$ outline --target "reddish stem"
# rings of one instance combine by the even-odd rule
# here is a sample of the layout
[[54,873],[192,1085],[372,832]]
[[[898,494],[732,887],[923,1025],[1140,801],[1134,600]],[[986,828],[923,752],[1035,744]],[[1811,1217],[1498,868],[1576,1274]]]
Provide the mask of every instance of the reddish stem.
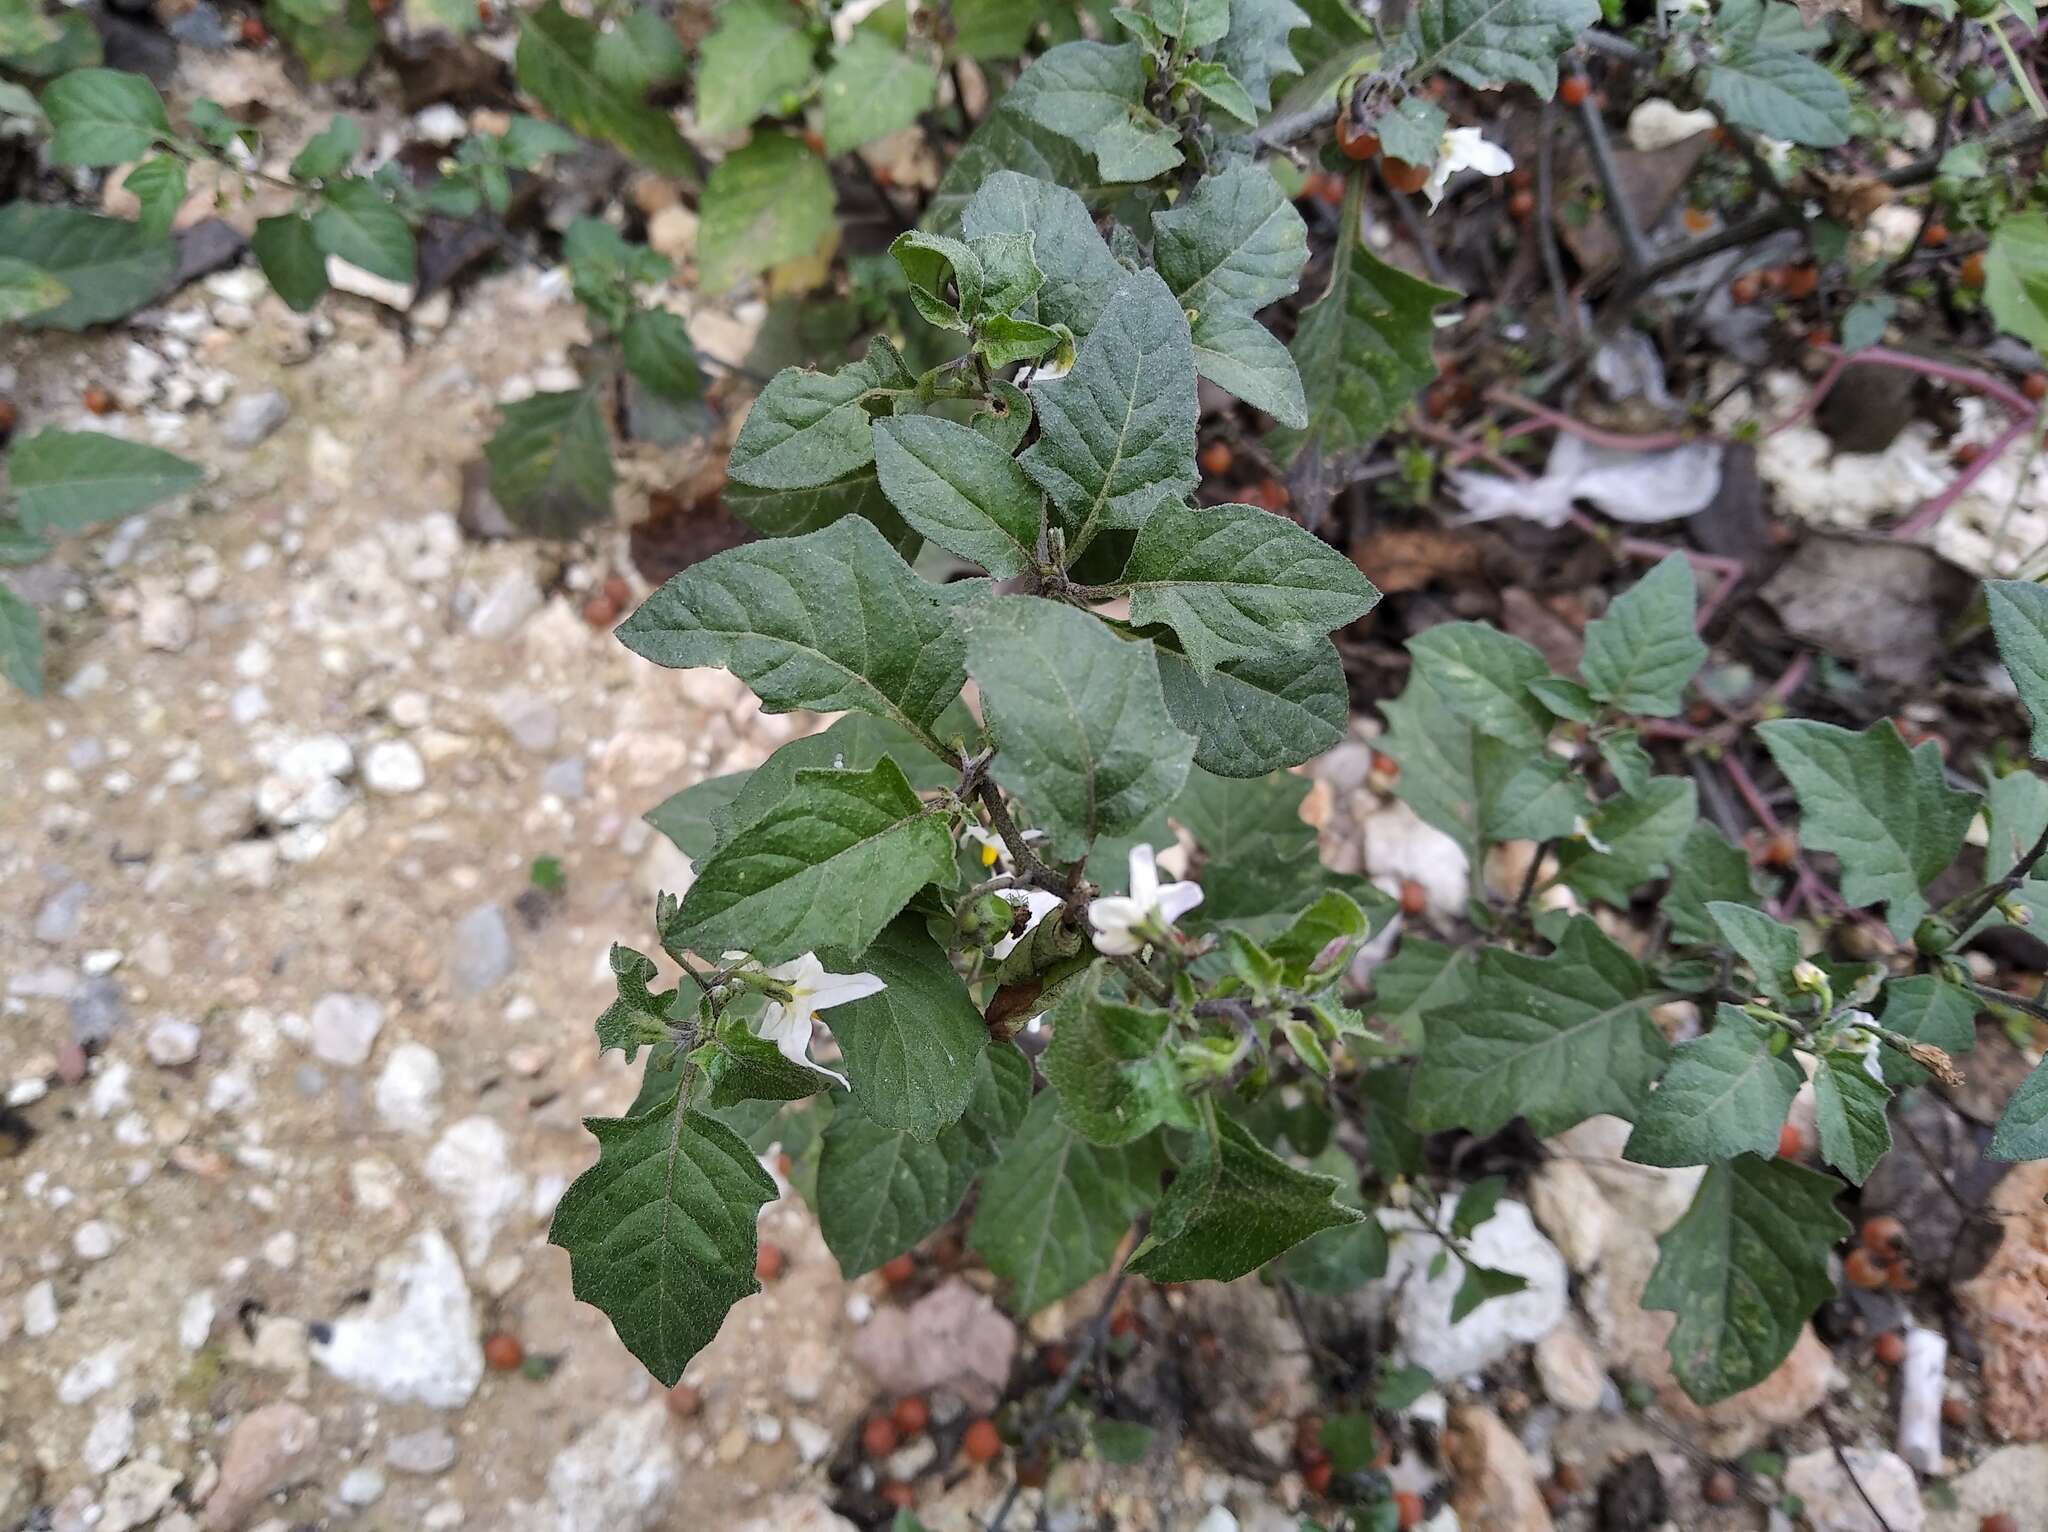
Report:
[[1890,536],[1895,539],[1911,538],[1930,527],[2016,442],[2029,433],[2033,427],[2032,419],[2014,420],[2003,433],[1987,446],[1940,492],[1924,501],[1909,517],[1892,530]]

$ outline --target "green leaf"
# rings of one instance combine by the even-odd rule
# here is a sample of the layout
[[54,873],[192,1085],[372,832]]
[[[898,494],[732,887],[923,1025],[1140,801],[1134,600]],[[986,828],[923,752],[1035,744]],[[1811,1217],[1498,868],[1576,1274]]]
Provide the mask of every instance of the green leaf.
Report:
[[1329,1454],[1332,1467],[1336,1473],[1347,1474],[1368,1471],[1378,1454],[1378,1436],[1373,1415],[1361,1411],[1330,1416],[1324,1420],[1321,1436],[1322,1445]]
[[1829,70],[1795,46],[1784,46],[1784,30],[1801,30],[1790,8],[1759,0],[1725,0],[1716,19],[1716,55],[1703,74],[1706,97],[1731,124],[1778,139],[1822,148],[1846,143],[1851,129],[1851,102],[1845,87]]
[[[827,965],[835,971],[870,971],[888,985],[882,992],[832,1008],[826,1019],[842,1051],[853,1096],[870,1119],[927,1141],[959,1118],[973,1090],[975,1062],[989,1039],[981,1015],[945,951],[926,933],[922,916],[898,919],[862,951],[849,950]],[[849,903],[860,892],[849,890]]]
[[2000,1161],[2030,1160],[2048,1158],[2048,1063],[2036,1067],[2010,1099],[1997,1125],[1986,1153],[1988,1158]]
[[15,0],[0,9],[0,61],[12,71],[34,78],[46,78],[76,68],[100,64],[103,52],[99,35],[90,15],[80,10],[65,9],[52,16],[33,0]]
[[1011,103],[1033,121],[1075,143],[1093,149],[1103,177],[1112,182],[1146,179],[1181,162],[1181,155],[1168,138],[1162,145],[1157,125],[1141,104],[1146,86],[1143,45],[1133,42],[1116,45],[1082,41],[1059,44],[1033,63],[1012,87]]
[[810,489],[831,484],[874,461],[873,423],[865,402],[880,384],[865,360],[828,374],[792,367],[778,372],[751,406],[732,450],[727,472],[741,485],[778,490]]
[[1105,1462],[1122,1466],[1132,1465],[1141,1461],[1150,1450],[1156,1434],[1153,1428],[1138,1422],[1098,1418],[1091,1423],[1091,1435],[1098,1456]]
[[708,857],[718,842],[717,818],[744,788],[751,773],[742,771],[710,778],[681,789],[642,817],[696,863]]
[[122,181],[123,188],[138,199],[140,226],[153,237],[167,236],[187,194],[187,173],[184,161],[171,154],[158,154],[133,167]]
[[1935,975],[1915,975],[1886,982],[1882,1018],[1885,1027],[1912,1040],[1929,1043],[1953,1055],[1968,1051],[1974,1045],[1978,1002],[1970,992]]
[[1460,296],[1387,265],[1360,242],[1349,224],[1342,225],[1329,288],[1304,314],[1291,348],[1307,398],[1307,425],[1299,430],[1281,427],[1268,438],[1281,463],[1291,465],[1310,444],[1325,456],[1361,450],[1373,444],[1435,376],[1433,309]]
[[1816,1120],[1823,1158],[1857,1185],[1862,1185],[1892,1144],[1886,1115],[1892,1093],[1875,1067],[1878,1056],[1874,1047],[1868,1052],[1836,1048],[1822,1053],[1814,1076]]
[[155,86],[141,75],[106,68],[86,68],[66,73],[45,88],[39,100],[53,130],[47,151],[52,161],[65,166],[108,167],[139,159],[160,140],[173,136],[165,105]]
[[1619,794],[1602,802],[1591,818],[1586,837],[1558,848],[1561,881],[1587,898],[1619,907],[1627,907],[1639,885],[1665,875],[1671,858],[1679,854],[1697,818],[1697,785],[1689,778],[1652,776],[1638,791]]
[[1490,626],[1471,622],[1452,622],[1431,627],[1407,641],[1416,668],[1452,711],[1478,731],[1523,749],[1539,749],[1547,738],[1553,721],[1548,711],[1529,689],[1529,683],[1550,674],[1549,662],[1532,645]]
[[1040,1059],[1048,1081],[1058,1093],[1063,1119],[1091,1143],[1115,1147],[1140,1139],[1167,1120],[1179,1123],[1185,1115],[1177,1071],[1161,1047],[1172,1021],[1167,1012],[1125,1002],[1116,995],[1107,965],[1098,959],[1081,978],[1063,988],[1051,1016],[1053,1040]]
[[989,176],[975,192],[964,213],[961,226],[969,242],[1003,234],[1031,234],[1034,260],[1044,273],[1044,281],[1022,313],[1047,325],[1064,325],[1084,341],[1093,330],[1108,301],[1129,275],[1110,253],[1082,199],[1066,187],[1004,169]]
[[290,171],[292,178],[303,181],[324,181],[345,172],[361,148],[361,130],[355,118],[337,114],[320,133],[314,136],[291,162]]
[[416,251],[411,228],[396,207],[385,198],[380,187],[368,180],[346,179],[327,184],[321,194],[321,204],[312,217],[312,234],[320,249],[377,276],[399,283],[412,283],[417,277]]
[[557,0],[549,0],[542,9],[522,15],[514,68],[519,85],[578,135],[615,145],[640,165],[663,174],[691,177],[696,161],[666,111],[650,105],[601,71],[599,54],[600,34],[592,23],[570,15]]
[[1952,863],[1978,805],[1977,796],[1947,787],[1940,748],[1930,739],[1909,753],[1889,719],[1858,732],[1804,720],[1773,720],[1757,726],[1769,751],[1796,791],[1802,812],[1801,839],[1808,848],[1835,854],[1842,863],[1842,897],[1857,907],[1886,901],[1888,926],[1901,941],[1909,937],[1928,908],[1921,890]]
[[12,323],[60,305],[70,297],[69,289],[52,274],[35,265],[7,256],[0,256],[0,323]]
[[296,312],[306,312],[313,307],[328,289],[326,266],[310,220],[292,213],[258,220],[250,242],[264,275],[281,299]]
[[40,269],[69,290],[69,299],[21,319],[23,329],[80,330],[124,317],[153,299],[168,285],[177,264],[176,247],[166,236],[154,235],[135,222],[97,216],[66,207],[34,204],[22,199],[0,207],[0,251]]
[[1380,115],[1372,125],[1382,141],[1382,152],[1390,159],[1398,159],[1412,165],[1432,165],[1436,159],[1444,132],[1450,126],[1448,117],[1442,108],[1423,96],[1411,93],[1393,109]]
[[297,55],[312,82],[323,83],[349,78],[359,73],[372,57],[380,34],[377,20],[366,0],[341,0],[329,7],[305,7],[305,14],[285,0],[265,0],[265,17],[272,31]]
[[1066,377],[1042,381],[1032,389],[1041,434],[1019,460],[1032,479],[1050,495],[1067,533],[1068,555],[1078,555],[1103,529],[1137,528],[1162,501],[1190,495],[1201,479],[1194,460],[1197,407],[1192,349],[1186,315],[1157,273],[1143,272],[1124,280]]
[[1374,1014],[1384,1032],[1411,1051],[1420,1050],[1425,1037],[1424,1017],[1433,1011],[1458,1009],[1478,993],[1476,970],[1481,948],[1475,945],[1456,947],[1406,934],[1393,957],[1373,969]]
[[1260,309],[1296,291],[1307,253],[1305,224],[1269,171],[1257,165],[1240,165],[1203,179],[1181,203],[1154,216],[1155,256],[1159,273],[1192,317],[1192,341],[1197,371],[1289,425],[1303,428],[1308,422],[1300,375],[1282,346],[1251,317]]
[[1257,124],[1258,109],[1244,85],[1221,62],[1200,59],[1187,62],[1182,71],[1182,81],[1212,106],[1242,127],[1249,129]]
[[1672,553],[1611,604],[1607,614],[1587,624],[1582,672],[1593,695],[1627,713],[1657,717],[1671,717],[1682,710],[1684,689],[1709,653],[1694,629],[1697,589],[1690,564],[1683,553]]
[[609,516],[614,479],[608,434],[593,387],[538,394],[501,408],[501,426],[485,446],[492,493],[514,523],[538,536],[566,537]]
[[1297,988],[1311,987],[1344,973],[1357,947],[1369,934],[1370,922],[1355,900],[1341,891],[1333,890],[1322,895],[1265,945],[1281,964],[1286,983]]
[[1334,1200],[1336,1180],[1297,1170],[1267,1150],[1231,1117],[1219,1117],[1216,1136],[1197,1134],[1193,1158],[1183,1166],[1157,1207],[1150,1232],[1126,1261],[1127,1270],[1155,1281],[1236,1280],[1320,1231],[1361,1221],[1363,1214]]
[[613,1050],[622,1051],[630,1065],[641,1046],[648,1044],[644,1033],[665,1031],[669,1017],[669,1003],[675,991],[656,994],[650,987],[659,976],[656,963],[637,951],[614,942],[609,951],[609,963],[618,995],[594,1023],[600,1055]]
[[699,276],[705,293],[721,292],[768,268],[813,255],[834,230],[834,193],[824,162],[799,139],[766,132],[727,156],[711,173],[704,192],[699,239]]
[[75,432],[47,428],[17,442],[7,459],[9,485],[19,523],[31,533],[48,529],[69,533],[138,511],[193,489],[203,480],[204,469],[164,451],[97,432]]
[[785,93],[804,91],[814,76],[814,43],[804,24],[804,11],[776,0],[730,0],[716,9],[717,27],[702,41],[696,69],[695,113],[698,130],[709,138],[728,138],[739,133],[780,102]]
[[1556,59],[1601,17],[1598,0],[1422,0],[1410,13],[1405,41],[1410,58],[1409,77],[1419,79],[1444,70],[1478,90],[1496,89],[1510,83],[1522,83],[1546,100],[1557,90]]
[[1164,1161],[1155,1137],[1118,1148],[1091,1145],[1063,1119],[1056,1091],[1036,1094],[1020,1128],[983,1180],[968,1243],[1010,1287],[1009,1304],[1019,1314],[1035,1313],[1108,1269],[1131,1222],[1154,1202]]
[[846,1280],[858,1276],[913,1248],[953,1216],[977,1175],[992,1162],[1023,1121],[1031,1096],[1031,1065],[1012,1044],[986,1047],[972,1071],[968,1104],[958,1120],[929,1141],[881,1125],[859,1110],[839,1110],[825,1129],[818,1169],[818,1205],[821,1231]]
[[1648,1012],[1668,996],[1651,989],[1648,972],[1586,917],[1574,917],[1552,957],[1538,958],[1491,946],[1480,953],[1471,998],[1424,1016],[1427,1042],[1413,1085],[1409,1117],[1419,1129],[1465,1127],[1483,1136],[1522,1116],[1538,1136],[1551,1136],[1595,1114],[1610,1113],[1636,1119],[1669,1050]]
[[[2031,753],[2038,759],[2048,759],[2048,587],[2020,581],[1992,580],[1984,582],[1985,597],[1999,653],[2033,722]],[[2048,220],[2043,220],[2043,291],[2048,294]],[[2048,344],[2048,324],[2044,324],[2043,344]]]
[[1020,109],[1013,89],[972,133],[949,166],[926,210],[924,225],[938,232],[954,231],[970,201],[986,180],[1001,172],[1014,172],[1097,194],[1102,188],[1093,157],[1080,147],[1035,122]]
[[1721,939],[1721,929],[1708,907],[1715,903],[1739,904],[1755,908],[1761,906],[1748,853],[1734,845],[1709,822],[1696,820],[1671,862],[1671,883],[1660,909],[1670,922],[1674,941],[1689,945],[1714,945]]
[[874,32],[861,30],[840,48],[821,85],[822,131],[827,154],[838,155],[913,125],[936,99],[937,74],[930,62],[910,55]]
[[985,321],[1007,317],[1033,297],[1045,281],[1045,274],[1036,264],[1034,231],[993,233],[968,239],[968,245],[983,269],[984,290],[978,316]]
[[1146,13],[1166,37],[1178,39],[1184,50],[1191,51],[1206,48],[1223,39],[1229,29],[1231,8],[1229,0],[1142,0]]
[[1466,1240],[1492,1217],[1507,1189],[1504,1177],[1496,1175],[1486,1177],[1474,1182],[1459,1193],[1450,1225],[1451,1238],[1455,1241]]
[[1668,1346],[1678,1381],[1692,1400],[1708,1405],[1764,1380],[1791,1351],[1809,1314],[1836,1291],[1826,1263],[1830,1249],[1850,1232],[1850,1226],[1831,1206],[1841,1183],[1785,1160],[1747,1156],[1708,1169],[1685,1216],[1660,1239],[1660,1259],[1644,1291],[1642,1307],[1678,1315]]
[[933,416],[906,415],[883,421],[875,427],[873,445],[877,471],[884,492],[911,526],[937,545],[974,562],[998,577],[1014,577],[1037,567],[1041,513],[1039,492],[1013,458],[972,428]]
[[1712,1027],[1705,1035],[1677,1046],[1659,1085],[1642,1110],[1624,1150],[1624,1158],[1640,1164],[1670,1167],[1714,1163],[1745,1153],[1774,1155],[1790,1105],[1803,1077],[1790,1056],[1771,1051],[1772,1030],[1731,1005],[1720,1004]]
[[1361,617],[1377,603],[1380,594],[1349,559],[1291,521],[1247,504],[1198,507],[1163,505],[1141,528],[1119,585],[1129,591],[1133,624],[1162,624],[1174,630],[1186,655],[1205,673],[1230,659],[1266,657],[1300,648]]
[[49,556],[53,550],[51,544],[44,538],[9,520],[0,519],[0,566],[33,564]]
[[0,584],[0,673],[31,698],[43,695],[43,642],[38,613],[6,586]]
[[718,1110],[753,1101],[789,1102],[823,1094],[837,1083],[823,1070],[788,1059],[773,1043],[750,1032],[744,1020],[729,1016],[709,1046],[705,1069],[711,1087],[706,1105]]
[[951,52],[959,57],[977,60],[1008,59],[1020,54],[1037,25],[1043,8],[1041,0],[954,0],[949,8],[954,30]]
[[1311,760],[1342,742],[1349,722],[1349,694],[1341,659],[1329,639],[1323,638],[1296,652],[1227,660],[1207,675],[1176,653],[1158,650],[1161,687],[1168,712],[1180,729],[1195,736],[1194,764],[1223,777],[1251,778]]
[[[2048,214],[2023,212],[2006,214],[1997,224],[1985,254],[1985,303],[1999,328],[2040,348],[2048,348]],[[2030,588],[2024,582],[1986,581],[1987,596],[1996,587],[2012,593]],[[2031,646],[2030,664],[2038,680],[2043,664],[2039,642]],[[2036,731],[2035,754],[2042,754],[2042,711],[2035,707]],[[2016,663],[2001,629],[1999,640],[2009,668]],[[2041,625],[2037,610],[2028,620],[2037,632]],[[1994,624],[1998,607],[1993,603]]]
[[1004,595],[966,609],[967,669],[979,685],[987,728],[999,747],[991,770],[997,782],[1028,804],[1058,857],[1079,857],[1100,836],[1134,827],[1179,792],[1187,778],[1194,742],[1174,725],[1165,705],[1150,644],[1120,640],[1089,613],[1039,598]]
[[850,517],[802,537],[746,545],[715,555],[669,579],[617,631],[632,651],[672,669],[714,664],[731,670],[755,689],[768,712],[862,710],[897,722],[928,743],[939,716],[961,687],[963,642],[953,618],[867,521]]
[[640,309],[631,314],[620,337],[626,369],[645,387],[667,399],[685,402],[702,397],[703,379],[686,326],[679,316],[664,309]]
[[1706,910],[1727,945],[1748,964],[1763,994],[1783,1007],[1802,995],[1793,970],[1802,958],[1800,934],[1757,909],[1743,904],[1717,901],[1707,904]]
[[1490,1299],[1508,1296],[1527,1289],[1527,1279],[1520,1274],[1484,1267],[1469,1261],[1463,1261],[1464,1275],[1449,1310],[1450,1323],[1456,1325]]
[[793,790],[770,812],[740,832],[706,861],[663,934],[665,945],[706,954],[742,949],[769,965],[824,948],[861,955],[926,882],[952,888],[959,878],[946,813],[919,800],[898,766],[886,758],[867,771],[799,770]]
[[1214,51],[1214,57],[1228,67],[1261,113],[1273,107],[1271,91],[1275,78],[1302,72],[1288,41],[1293,33],[1310,25],[1310,16],[1290,0],[1231,0],[1228,33]]
[[599,1160],[570,1186],[557,1205],[548,1240],[570,1254],[573,1296],[604,1310],[625,1346],[667,1387],[678,1381],[686,1364],[716,1335],[730,1306],[761,1288],[755,1277],[757,1211],[776,1196],[776,1184],[733,1130],[673,1096],[637,1117],[585,1119],[599,1146]]

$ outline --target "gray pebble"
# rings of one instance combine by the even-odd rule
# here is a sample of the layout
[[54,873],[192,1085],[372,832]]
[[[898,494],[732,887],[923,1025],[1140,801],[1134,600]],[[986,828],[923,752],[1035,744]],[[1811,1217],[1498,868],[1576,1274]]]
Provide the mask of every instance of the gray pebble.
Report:
[[482,994],[507,977],[514,967],[515,956],[510,933],[502,911],[496,904],[487,904],[474,909],[462,918],[455,928],[449,968],[451,979],[458,993],[467,996]]
[[238,394],[221,414],[221,439],[229,447],[242,450],[253,448],[280,428],[290,416],[291,406],[284,394],[275,388],[253,393]]
[[48,945],[60,945],[76,936],[82,924],[89,888],[84,882],[73,882],[48,897],[39,908],[34,922],[33,933],[37,940]]
[[83,980],[71,997],[68,1004],[73,1040],[83,1047],[104,1045],[127,1020],[127,1004],[121,985],[111,975]]

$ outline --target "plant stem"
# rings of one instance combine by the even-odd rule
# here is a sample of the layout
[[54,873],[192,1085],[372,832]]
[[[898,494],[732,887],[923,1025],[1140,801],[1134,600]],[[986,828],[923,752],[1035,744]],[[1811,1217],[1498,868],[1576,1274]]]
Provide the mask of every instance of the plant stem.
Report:
[[977,774],[973,789],[987,812],[991,825],[1009,850],[1018,877],[1066,897],[1073,892],[1072,880],[1042,863],[1033,851],[1010,814],[999,787],[984,775]]
[[2048,120],[2048,106],[2044,104],[2031,78],[2002,27],[1994,22],[1987,28],[2006,58],[2015,86],[2021,92],[2035,120]]

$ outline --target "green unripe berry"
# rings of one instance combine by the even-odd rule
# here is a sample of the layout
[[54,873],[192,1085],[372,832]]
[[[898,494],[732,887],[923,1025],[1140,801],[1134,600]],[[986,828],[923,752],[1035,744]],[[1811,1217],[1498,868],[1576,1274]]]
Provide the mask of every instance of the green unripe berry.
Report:
[[1963,17],[1979,20],[1987,19],[2001,9],[2005,0],[1959,0],[1958,9]]
[[1977,99],[1987,96],[1995,89],[1998,82],[1998,75],[1989,65],[1980,63],[1969,66],[1962,71],[1958,81],[1958,89],[1963,96],[1969,99]]

